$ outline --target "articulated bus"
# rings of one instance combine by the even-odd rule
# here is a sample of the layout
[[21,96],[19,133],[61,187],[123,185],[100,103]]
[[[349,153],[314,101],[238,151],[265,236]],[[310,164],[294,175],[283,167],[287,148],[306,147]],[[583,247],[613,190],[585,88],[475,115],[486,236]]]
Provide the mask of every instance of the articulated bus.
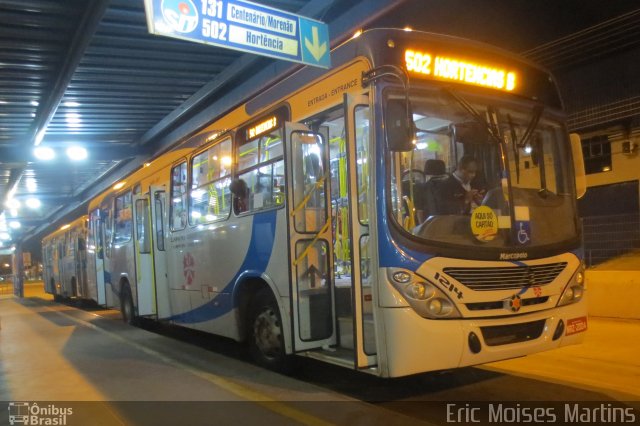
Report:
[[[147,317],[248,342],[254,358],[264,366],[285,370],[293,354],[301,355],[387,377],[466,366],[510,358],[580,342],[587,324],[579,221],[576,214],[576,199],[584,190],[584,172],[579,140],[568,135],[557,89],[550,74],[504,51],[471,41],[414,31],[370,29],[333,50],[331,70],[303,67],[223,115],[172,150],[154,159],[90,202],[87,242],[88,278],[99,304],[120,309],[126,321]],[[465,157],[475,164],[474,195],[463,212],[442,209],[439,194]]]
[[87,275],[86,238],[88,217],[84,215],[69,223],[64,225],[57,230],[45,237],[42,241],[43,263],[43,279],[46,292],[53,295],[55,300],[69,298],[92,299],[92,293],[93,285],[88,286]]

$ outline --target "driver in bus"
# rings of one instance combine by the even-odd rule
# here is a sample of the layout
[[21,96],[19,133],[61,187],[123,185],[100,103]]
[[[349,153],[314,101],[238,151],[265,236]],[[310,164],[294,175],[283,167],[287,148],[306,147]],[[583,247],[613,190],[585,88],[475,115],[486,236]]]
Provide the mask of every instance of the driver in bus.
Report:
[[476,178],[478,174],[478,163],[476,159],[470,156],[465,155],[459,161],[456,170],[444,180],[438,183],[435,193],[438,210],[438,214],[464,215],[469,214],[482,203],[483,198],[486,191],[481,186]]

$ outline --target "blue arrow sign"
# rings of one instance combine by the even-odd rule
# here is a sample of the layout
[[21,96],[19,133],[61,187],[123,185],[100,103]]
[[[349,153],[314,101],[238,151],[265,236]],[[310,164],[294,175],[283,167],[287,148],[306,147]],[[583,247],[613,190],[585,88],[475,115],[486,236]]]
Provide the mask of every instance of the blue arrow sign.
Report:
[[328,26],[322,22],[272,8],[241,0],[145,0],[145,7],[149,32],[155,34],[282,59],[325,68],[330,68],[330,58]]

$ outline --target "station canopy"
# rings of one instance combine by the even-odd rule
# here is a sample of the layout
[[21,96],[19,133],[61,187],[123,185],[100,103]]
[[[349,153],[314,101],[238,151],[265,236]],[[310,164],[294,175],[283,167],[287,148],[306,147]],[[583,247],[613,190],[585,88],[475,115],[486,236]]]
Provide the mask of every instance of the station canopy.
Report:
[[[112,185],[119,178],[136,169],[145,161],[196,131],[218,114],[235,106],[238,102],[275,79],[294,71],[302,65],[248,53],[149,34],[142,0],[4,0],[0,4],[0,200],[0,250],[5,250],[13,244],[38,241],[44,234],[86,211],[86,201]],[[400,4],[404,0],[260,0],[256,3],[328,23],[331,46],[343,42],[358,29]],[[87,159],[73,161],[68,155],[82,155],[82,147],[87,151]],[[34,152],[37,146],[39,155],[56,155],[52,160],[39,159]],[[190,0],[200,5],[202,0]]]

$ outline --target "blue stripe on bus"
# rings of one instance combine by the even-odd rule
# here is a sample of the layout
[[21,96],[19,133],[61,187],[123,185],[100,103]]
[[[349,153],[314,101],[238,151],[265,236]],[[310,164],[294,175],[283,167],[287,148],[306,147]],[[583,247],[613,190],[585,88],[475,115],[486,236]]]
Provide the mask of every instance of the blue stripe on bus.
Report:
[[272,254],[275,237],[277,209],[262,213],[258,213],[253,216],[251,239],[243,262],[234,276],[224,287],[221,293],[205,304],[190,311],[172,316],[167,319],[177,323],[190,324],[213,320],[229,312],[233,307],[230,295],[240,276],[259,276],[265,272]]

